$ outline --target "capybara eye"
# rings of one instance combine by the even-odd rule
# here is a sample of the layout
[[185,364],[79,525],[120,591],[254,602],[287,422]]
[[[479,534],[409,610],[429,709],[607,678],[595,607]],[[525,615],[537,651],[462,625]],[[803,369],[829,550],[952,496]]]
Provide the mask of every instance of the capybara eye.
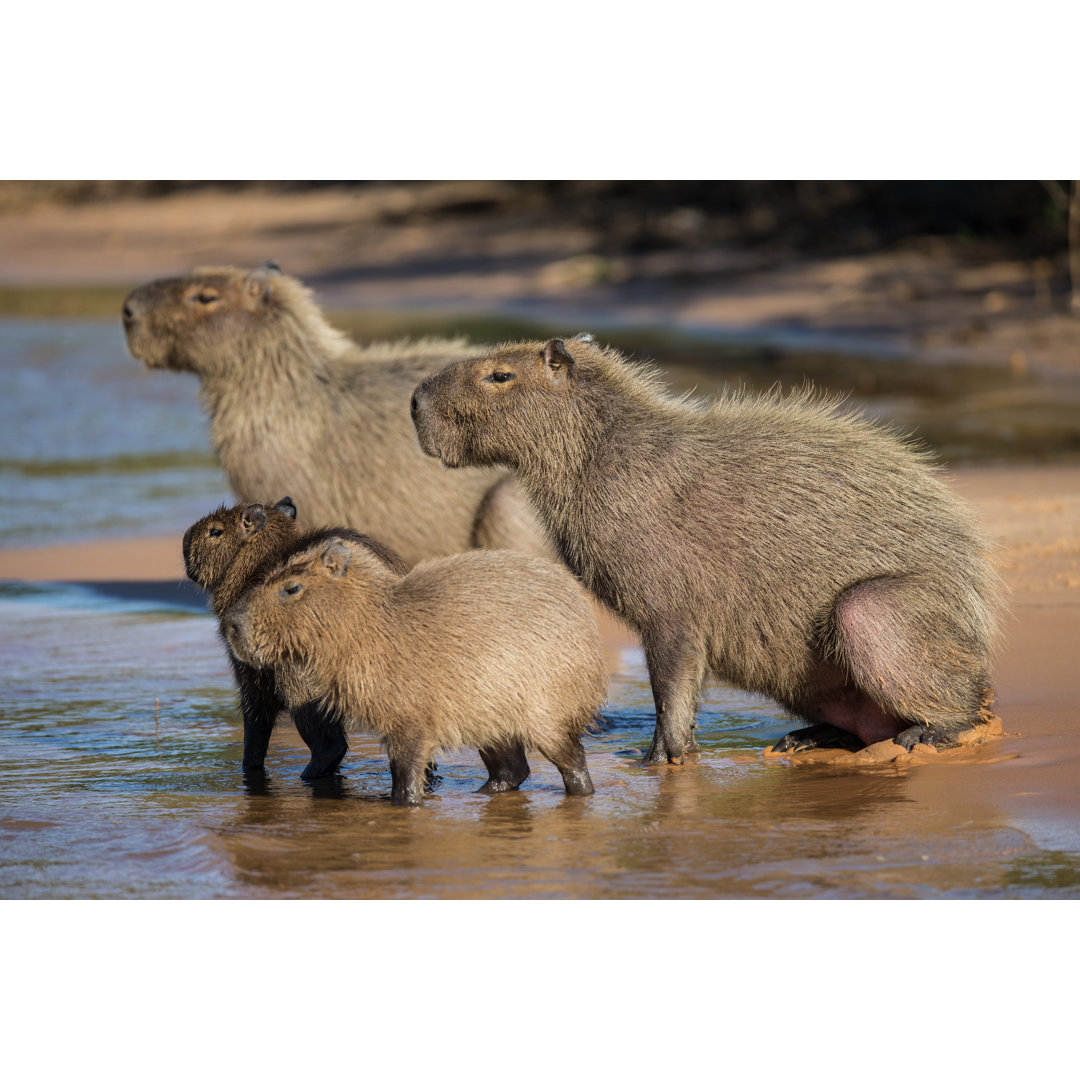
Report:
[[217,301],[220,299],[219,294],[208,292],[200,292],[193,297],[199,303],[208,305]]
[[515,373],[507,371],[496,371],[487,376],[485,381],[489,381],[495,383],[505,383],[512,380],[516,377]]
[[208,535],[211,537],[217,537],[222,535],[225,531],[223,527],[215,525],[209,528]]
[[291,582],[280,589],[282,595],[293,596],[302,591],[302,585],[298,582]]

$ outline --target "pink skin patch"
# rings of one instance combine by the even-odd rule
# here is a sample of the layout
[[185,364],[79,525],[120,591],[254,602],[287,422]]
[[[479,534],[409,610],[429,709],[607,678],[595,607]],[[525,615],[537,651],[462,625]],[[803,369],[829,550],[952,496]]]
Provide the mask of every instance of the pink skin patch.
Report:
[[866,745],[892,739],[910,726],[910,722],[899,720],[888,713],[859,690],[850,686],[829,699],[819,702],[811,714],[816,721],[829,724],[855,735]]

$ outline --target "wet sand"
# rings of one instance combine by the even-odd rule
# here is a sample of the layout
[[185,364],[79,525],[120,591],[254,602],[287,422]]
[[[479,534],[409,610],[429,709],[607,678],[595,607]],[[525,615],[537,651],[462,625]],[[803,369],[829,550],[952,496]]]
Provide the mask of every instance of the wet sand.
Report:
[[[631,808],[637,825],[588,810],[588,800],[562,800],[554,770],[537,760],[529,793],[431,799],[423,822],[377,801],[299,799],[300,786],[274,774],[265,793],[279,796],[246,803],[239,827],[222,830],[213,844],[255,895],[305,896],[317,881],[316,895],[469,896],[916,896],[953,886],[963,894],[985,894],[986,877],[1075,883],[1075,864],[1059,865],[1060,851],[1080,851],[1080,723],[1077,716],[1077,644],[1080,640],[1080,466],[1014,467],[951,471],[953,488],[973,503],[999,547],[1001,570],[1012,591],[1012,612],[995,679],[1005,736],[960,750],[859,767],[840,752],[790,761],[758,751],[712,752],[693,764],[635,773],[617,734],[592,746],[594,779],[611,805]],[[165,590],[175,597],[181,568],[179,537],[0,552],[0,580],[96,581],[103,590]],[[354,740],[352,785],[365,780],[378,792],[381,754],[372,740]],[[614,619],[602,621],[613,673],[618,670],[633,639]],[[274,738],[297,772],[305,754],[295,733],[282,727]],[[353,831],[357,813],[377,824],[363,841]],[[846,854],[829,857],[828,837],[839,827]],[[449,776],[476,768],[460,755],[448,758]],[[796,770],[779,788],[759,771]],[[726,786],[716,782],[730,769],[751,771]],[[293,848],[299,828],[308,848],[301,860]],[[701,857],[722,842],[723,862]],[[337,839],[319,845],[310,830]],[[337,847],[346,835],[351,855]],[[767,789],[776,802],[760,803]],[[189,588],[187,603],[201,603]],[[809,884],[819,872],[825,885]]]

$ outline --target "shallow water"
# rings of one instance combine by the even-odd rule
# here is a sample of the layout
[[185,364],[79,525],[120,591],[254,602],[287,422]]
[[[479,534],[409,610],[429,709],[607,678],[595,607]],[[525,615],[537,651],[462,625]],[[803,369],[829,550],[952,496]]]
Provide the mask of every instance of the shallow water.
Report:
[[[0,482],[5,512],[0,518],[0,546],[21,546],[123,536],[182,534],[188,525],[231,495],[210,451],[207,421],[198,400],[198,380],[192,375],[148,370],[128,354],[119,320],[8,318],[0,318]],[[848,396],[851,404],[915,433],[950,460],[1039,459],[1080,453],[1080,386],[968,364],[916,364],[893,358],[741,346],[636,330],[611,333],[611,340],[638,357],[664,359],[673,389],[713,394],[728,386],[799,386],[807,378],[826,391]],[[548,332],[527,324],[464,325],[449,321],[423,324],[425,333],[472,331],[478,340]],[[362,340],[374,333],[403,333],[408,325],[355,314],[344,321]]]
[[1080,895],[1080,822],[1060,821],[1034,831],[998,811],[957,798],[954,780],[973,764],[850,772],[765,763],[759,753],[789,727],[777,707],[729,689],[712,687],[699,718],[700,758],[688,766],[646,769],[639,763],[653,724],[642,653],[634,647],[610,642],[611,696],[600,730],[585,739],[596,795],[567,799],[555,768],[532,754],[533,775],[519,792],[486,797],[475,792],[486,777],[477,755],[469,751],[439,757],[439,784],[421,808],[392,807],[387,763],[373,739],[356,736],[339,777],[310,786],[298,779],[308,753],[287,722],[274,733],[264,782],[245,784],[239,767],[242,732],[214,622],[188,588],[150,585],[121,598],[108,588],[40,585],[0,587],[3,721],[0,728],[0,896],[7,898],[317,898],[1075,897]]
[[4,514],[0,516],[0,546],[14,546],[180,531],[227,497],[228,489],[209,449],[208,425],[198,402],[196,377],[149,372],[127,353],[119,323],[89,320],[54,321],[0,318],[0,489],[4,497]]

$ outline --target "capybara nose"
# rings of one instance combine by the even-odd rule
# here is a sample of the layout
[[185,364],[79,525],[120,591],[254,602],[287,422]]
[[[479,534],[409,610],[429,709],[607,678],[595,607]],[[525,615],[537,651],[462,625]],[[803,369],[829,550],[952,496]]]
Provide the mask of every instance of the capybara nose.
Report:
[[411,399],[410,406],[410,414],[415,420],[419,407],[418,396],[418,392],[414,392]]
[[122,316],[125,324],[130,324],[136,317],[136,308],[130,295],[125,301],[122,308]]

